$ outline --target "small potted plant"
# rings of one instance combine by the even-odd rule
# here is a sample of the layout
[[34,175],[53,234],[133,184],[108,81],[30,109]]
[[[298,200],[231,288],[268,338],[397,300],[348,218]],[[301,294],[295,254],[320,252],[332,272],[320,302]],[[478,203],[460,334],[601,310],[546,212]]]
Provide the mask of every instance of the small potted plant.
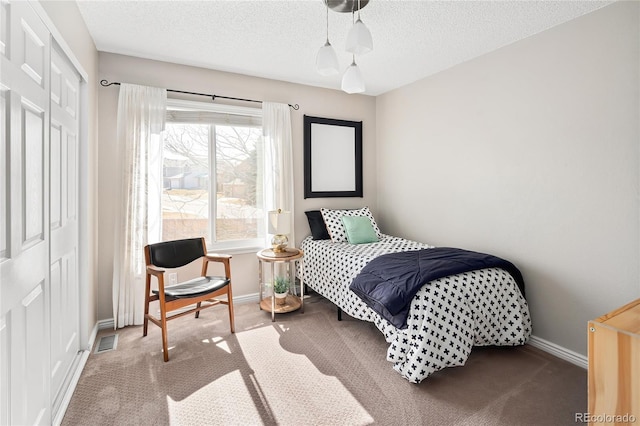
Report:
[[274,294],[276,298],[276,304],[281,305],[286,304],[286,297],[288,293],[290,284],[289,278],[282,276],[276,276],[273,283],[273,288]]

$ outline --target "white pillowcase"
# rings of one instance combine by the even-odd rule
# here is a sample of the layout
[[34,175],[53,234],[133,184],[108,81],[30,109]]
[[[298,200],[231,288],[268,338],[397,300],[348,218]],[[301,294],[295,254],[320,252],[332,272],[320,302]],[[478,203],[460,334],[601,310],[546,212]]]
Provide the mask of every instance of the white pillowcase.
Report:
[[321,213],[327,229],[331,238],[332,242],[348,242],[346,231],[342,221],[342,216],[362,216],[368,218],[379,239],[382,235],[369,208],[366,206],[360,209],[350,210],[337,210],[321,208]]

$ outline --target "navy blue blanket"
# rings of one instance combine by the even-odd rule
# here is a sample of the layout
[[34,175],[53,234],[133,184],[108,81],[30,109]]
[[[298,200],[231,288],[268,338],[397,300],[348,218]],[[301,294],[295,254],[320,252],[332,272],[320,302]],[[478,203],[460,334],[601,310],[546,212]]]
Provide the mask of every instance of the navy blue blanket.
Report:
[[502,268],[512,275],[524,297],[524,282],[520,271],[510,262],[495,256],[454,248],[439,247],[428,249],[387,254],[378,257],[369,262],[354,279],[349,288],[355,293],[370,307],[397,328],[407,328],[406,321],[412,299],[423,285],[433,280],[447,276],[480,269],[496,267]]

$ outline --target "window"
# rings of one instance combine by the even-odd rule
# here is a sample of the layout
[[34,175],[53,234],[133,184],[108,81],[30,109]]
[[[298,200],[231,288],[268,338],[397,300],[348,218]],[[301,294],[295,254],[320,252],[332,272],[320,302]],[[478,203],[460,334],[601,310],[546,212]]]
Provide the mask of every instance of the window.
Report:
[[205,236],[209,245],[221,249],[246,248],[263,246],[264,236],[264,212],[262,206],[262,109],[228,106],[186,101],[168,100],[166,125],[163,141],[162,240],[168,240]]

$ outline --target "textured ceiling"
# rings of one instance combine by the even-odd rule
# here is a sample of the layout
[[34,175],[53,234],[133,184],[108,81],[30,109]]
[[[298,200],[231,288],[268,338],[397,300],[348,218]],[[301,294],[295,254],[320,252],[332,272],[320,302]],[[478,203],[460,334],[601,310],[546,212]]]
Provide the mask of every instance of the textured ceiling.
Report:
[[[316,51],[325,43],[325,7],[322,0],[260,1],[233,1],[221,0],[199,1],[93,1],[78,0],[78,5],[99,51],[116,53],[322,87],[339,89],[341,76],[322,77],[315,70]],[[374,51],[356,58],[366,82],[366,94],[377,95],[420,79],[605,6],[613,1],[440,1],[373,0],[361,11],[361,17],[373,35]],[[343,50],[352,15],[329,11],[329,37],[337,52],[342,70],[350,64],[350,55]]]

